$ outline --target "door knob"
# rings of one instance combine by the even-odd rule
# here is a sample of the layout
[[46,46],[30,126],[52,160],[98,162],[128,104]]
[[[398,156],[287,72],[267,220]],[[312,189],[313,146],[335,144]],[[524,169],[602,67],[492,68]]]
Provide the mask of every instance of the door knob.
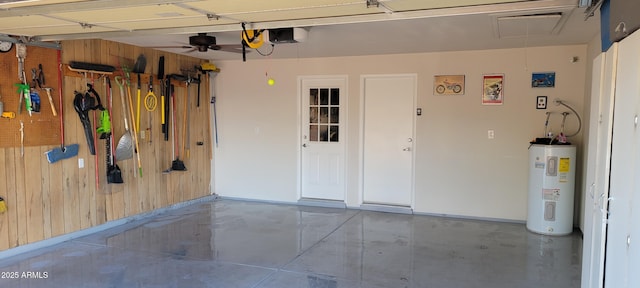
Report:
[[409,142],[413,142],[413,139],[412,138],[408,138],[407,141]]
[[410,147],[406,147],[401,150],[403,151],[411,151],[411,148]]

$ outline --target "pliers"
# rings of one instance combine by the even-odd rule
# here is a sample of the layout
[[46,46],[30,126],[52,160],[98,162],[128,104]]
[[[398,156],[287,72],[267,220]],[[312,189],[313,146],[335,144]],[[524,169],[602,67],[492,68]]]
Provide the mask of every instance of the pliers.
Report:
[[31,88],[36,88],[36,86],[41,89],[42,89],[45,84],[45,79],[42,67],[42,64],[38,64],[38,69],[34,68],[31,69],[32,75],[32,81]]

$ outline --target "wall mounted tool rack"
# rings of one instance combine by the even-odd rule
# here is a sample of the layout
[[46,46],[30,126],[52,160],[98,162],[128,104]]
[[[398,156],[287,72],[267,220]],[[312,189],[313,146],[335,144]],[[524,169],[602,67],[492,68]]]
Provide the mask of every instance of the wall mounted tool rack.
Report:
[[[93,79],[95,80],[105,75],[113,75],[112,78],[116,76],[120,76],[126,79],[125,73],[121,70],[114,69],[113,71],[103,71],[92,69],[82,69],[74,68],[69,64],[62,64],[62,69],[64,72],[64,76],[83,78],[85,77],[89,80]],[[154,85],[159,85],[161,84],[159,80],[155,74],[140,74],[140,78],[142,83],[144,83],[143,88],[147,87],[149,82],[149,78],[152,77]],[[137,75],[130,71],[129,76],[131,81],[131,85],[136,86],[137,79]],[[182,87],[186,88],[186,83],[182,81],[175,81],[174,86],[178,87]],[[94,65],[100,65],[106,67],[113,67],[113,66],[98,64],[91,64]]]
[[[37,86],[33,90],[38,93],[40,100],[40,111],[30,114],[25,109],[24,103],[19,106],[19,97],[16,84],[23,82],[16,75],[20,65],[16,59],[16,44],[10,52],[6,53],[0,53],[0,66],[2,70],[0,80],[0,100],[3,104],[3,112],[10,112],[15,118],[0,117],[0,148],[17,148],[21,147],[20,123],[23,122],[24,142],[24,147],[55,145],[60,145],[60,125],[59,118],[53,115],[53,111],[49,108],[51,103],[44,88],[51,88],[53,106],[59,110],[60,106],[58,94],[58,85],[57,80],[59,71],[59,65],[56,55],[58,50],[54,49],[34,46],[27,46],[27,54],[23,63],[26,76],[26,84],[32,84],[32,69],[40,70],[38,66],[42,65],[42,74],[38,74],[42,89]],[[18,107],[22,108],[18,114]]]

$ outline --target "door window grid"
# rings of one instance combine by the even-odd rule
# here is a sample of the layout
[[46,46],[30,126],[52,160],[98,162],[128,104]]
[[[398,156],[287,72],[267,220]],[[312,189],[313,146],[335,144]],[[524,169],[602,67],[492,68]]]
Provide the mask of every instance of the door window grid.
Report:
[[338,88],[311,88],[309,91],[309,140],[313,142],[339,142],[339,110],[340,92]]

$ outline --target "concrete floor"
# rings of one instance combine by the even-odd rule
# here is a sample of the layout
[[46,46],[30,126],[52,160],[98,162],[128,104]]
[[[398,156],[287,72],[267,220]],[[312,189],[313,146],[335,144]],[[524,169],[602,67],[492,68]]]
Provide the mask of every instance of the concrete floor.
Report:
[[[296,206],[224,200],[189,206],[43,249],[0,260],[0,287],[275,287],[335,288],[340,287],[426,287],[434,288],[498,287],[557,287],[568,288],[580,286],[581,255],[582,242],[578,234],[559,237],[542,236],[527,231],[524,224],[503,223],[353,210]],[[13,272],[35,278],[6,279]]]

